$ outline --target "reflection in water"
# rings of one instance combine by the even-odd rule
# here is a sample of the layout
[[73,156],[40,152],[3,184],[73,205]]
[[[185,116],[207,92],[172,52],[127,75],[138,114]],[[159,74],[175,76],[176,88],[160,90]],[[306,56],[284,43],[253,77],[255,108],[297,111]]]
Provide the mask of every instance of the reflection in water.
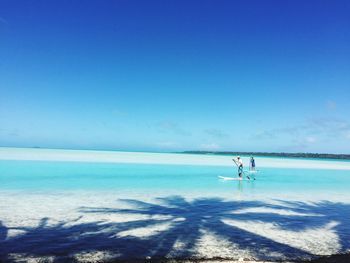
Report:
[[247,192],[248,197],[249,196],[252,194],[254,194],[256,186],[256,181],[254,180],[242,181],[236,180],[238,181],[231,181],[234,185],[235,192],[234,190],[235,195],[234,196],[238,198],[242,198],[244,197],[244,193]]
[[236,191],[237,195],[237,196],[240,200],[243,196],[243,182],[241,181],[237,181]]

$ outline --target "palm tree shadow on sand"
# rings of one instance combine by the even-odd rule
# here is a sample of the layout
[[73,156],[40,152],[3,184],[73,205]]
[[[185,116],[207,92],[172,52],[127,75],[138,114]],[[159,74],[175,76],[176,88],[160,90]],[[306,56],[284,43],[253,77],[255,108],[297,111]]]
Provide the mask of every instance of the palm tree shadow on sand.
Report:
[[[0,260],[10,260],[13,254],[17,254],[34,257],[55,256],[56,261],[62,261],[72,260],[76,254],[97,251],[104,251],[112,254],[118,259],[143,259],[147,257],[158,258],[199,258],[204,256],[196,254],[197,245],[201,242],[203,231],[210,233],[231,245],[238,251],[248,251],[253,258],[263,260],[310,258],[318,255],[290,242],[284,242],[271,236],[258,233],[253,229],[243,228],[239,224],[272,224],[282,230],[298,234],[306,231],[323,227],[331,222],[336,222],[331,229],[338,238],[339,253],[350,248],[350,231],[349,227],[350,205],[341,203],[323,202],[312,204],[301,202],[291,202],[279,201],[275,204],[256,201],[227,201],[217,198],[196,199],[189,201],[180,196],[173,197],[159,198],[153,203],[127,199],[121,200],[127,204],[129,208],[84,207],[80,209],[82,216],[94,214],[110,216],[121,216],[126,218],[131,215],[140,216],[137,220],[122,222],[117,222],[96,221],[87,223],[81,222],[81,218],[71,221],[63,222],[53,225],[48,224],[48,218],[43,218],[38,226],[30,227],[8,228],[0,223]],[[9,237],[7,232],[12,229],[24,232],[14,237]],[[241,255],[233,253],[227,257],[236,259]],[[290,211],[286,214],[275,211]],[[231,221],[237,224],[226,224]]]

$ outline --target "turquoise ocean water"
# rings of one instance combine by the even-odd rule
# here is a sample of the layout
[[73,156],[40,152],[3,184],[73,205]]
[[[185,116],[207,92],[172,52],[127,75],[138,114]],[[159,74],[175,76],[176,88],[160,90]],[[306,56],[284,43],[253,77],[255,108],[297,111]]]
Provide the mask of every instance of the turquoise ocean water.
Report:
[[350,171],[340,170],[299,169],[279,168],[262,168],[255,174],[247,174],[256,180],[239,182],[218,180],[218,176],[238,177],[235,167],[215,166],[147,164],[121,164],[99,163],[69,162],[29,161],[2,161],[0,163],[0,190],[45,191],[82,190],[100,191],[127,190],[132,192],[136,191],[172,190],[176,189],[179,194],[194,191],[219,195],[223,193],[230,193],[235,186],[241,185],[245,189],[241,189],[248,195],[256,193],[269,196],[280,193],[299,193],[302,198],[302,194],[315,194],[315,198],[323,199],[335,195],[340,197],[349,198]]

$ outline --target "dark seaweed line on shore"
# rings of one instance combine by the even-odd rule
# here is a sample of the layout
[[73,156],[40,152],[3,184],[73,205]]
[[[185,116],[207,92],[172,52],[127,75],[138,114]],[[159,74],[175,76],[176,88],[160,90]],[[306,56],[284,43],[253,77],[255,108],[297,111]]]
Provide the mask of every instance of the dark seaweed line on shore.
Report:
[[[105,261],[101,260],[95,262],[102,263],[200,263],[221,262],[225,263],[248,262],[262,262],[267,263],[269,262],[274,263],[279,262],[284,263],[282,262],[295,263],[350,263],[350,253],[346,253],[344,254],[339,254],[327,256],[322,256],[318,258],[310,260],[290,261],[292,260],[282,261],[257,261],[246,259],[242,261],[235,260],[229,259],[218,258],[206,259],[169,259],[165,258],[143,259],[133,259],[129,260],[125,259],[121,260],[113,260],[109,261],[109,260]],[[71,258],[67,258],[66,260],[61,258],[58,262],[76,263],[80,262]],[[0,263],[7,263],[10,261],[4,261],[0,260]],[[48,262],[44,259],[39,262]]]
[[105,263],[200,263],[221,262],[225,263],[246,262],[262,262],[266,263],[271,262],[279,262],[284,263],[282,262],[297,263],[350,263],[350,252],[345,254],[339,254],[327,256],[322,256],[318,258],[310,260],[293,261],[289,260],[285,261],[266,261],[268,260],[261,261],[257,261],[246,259],[242,261],[235,260],[229,259],[218,258],[206,259],[154,259],[146,260],[148,259],[136,260],[122,260],[107,262]]
[[344,254],[338,254],[327,256],[321,256],[321,257],[309,260],[301,260],[293,261],[289,260],[283,261],[271,261],[265,260],[261,261],[257,261],[246,259],[242,261],[227,259],[220,258],[204,259],[159,259],[152,259],[130,260],[125,260],[109,261],[104,263],[200,263],[221,262],[225,263],[246,262],[262,262],[266,263],[270,262],[272,263],[279,262],[284,263],[282,262],[295,263],[350,263],[350,253],[346,253]]

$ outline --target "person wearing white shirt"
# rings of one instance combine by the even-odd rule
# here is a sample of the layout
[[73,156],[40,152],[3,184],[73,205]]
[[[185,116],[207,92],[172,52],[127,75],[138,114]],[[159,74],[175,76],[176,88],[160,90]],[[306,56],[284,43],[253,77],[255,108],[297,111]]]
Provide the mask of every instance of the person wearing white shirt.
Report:
[[239,157],[241,156],[237,156],[237,161],[236,159],[232,159],[236,164],[238,168],[238,175],[241,179],[242,178],[243,168],[243,160]]

